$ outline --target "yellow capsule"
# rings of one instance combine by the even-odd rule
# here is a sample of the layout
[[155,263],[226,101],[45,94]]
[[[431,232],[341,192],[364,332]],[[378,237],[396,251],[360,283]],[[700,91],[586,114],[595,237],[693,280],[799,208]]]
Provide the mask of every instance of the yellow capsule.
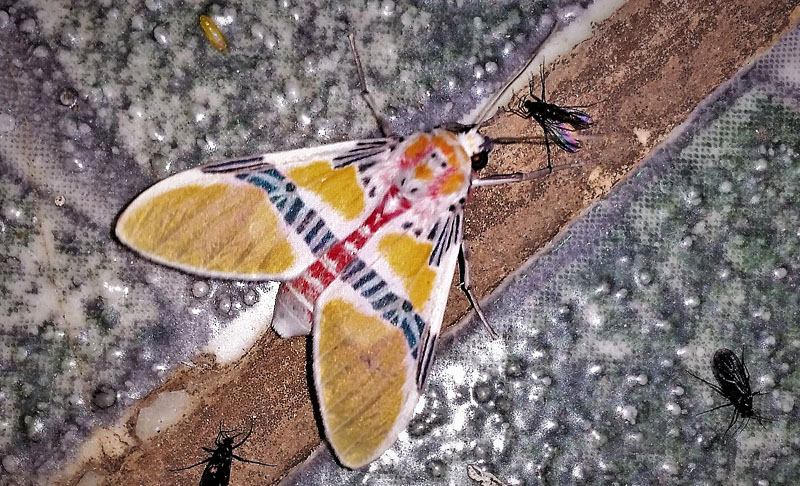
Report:
[[204,32],[207,38],[214,48],[223,53],[227,48],[227,42],[225,37],[213,20],[209,16],[201,15],[200,18],[200,25]]

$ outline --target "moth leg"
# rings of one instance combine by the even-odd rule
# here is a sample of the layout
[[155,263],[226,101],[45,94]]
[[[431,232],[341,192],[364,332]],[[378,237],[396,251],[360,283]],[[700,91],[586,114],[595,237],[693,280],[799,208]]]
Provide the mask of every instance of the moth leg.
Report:
[[491,186],[512,183],[522,182],[532,180],[546,176],[556,171],[579,167],[583,164],[577,163],[572,163],[553,167],[551,168],[547,167],[529,172],[521,173],[502,174],[492,175],[475,179],[471,182],[473,187]]
[[379,128],[384,137],[388,137],[392,135],[392,130],[385,118],[378,110],[376,104],[367,87],[365,75],[355,41],[355,36],[353,32],[350,32],[348,36],[350,42],[350,46],[354,56],[362,91],[361,90],[361,95],[369,107],[379,126]]
[[459,270],[460,280],[459,287],[465,294],[469,302],[487,331],[494,340],[500,337],[488,322],[478,302],[474,297],[471,290],[470,282],[468,252],[464,242],[462,241],[459,250],[458,260],[459,264]]

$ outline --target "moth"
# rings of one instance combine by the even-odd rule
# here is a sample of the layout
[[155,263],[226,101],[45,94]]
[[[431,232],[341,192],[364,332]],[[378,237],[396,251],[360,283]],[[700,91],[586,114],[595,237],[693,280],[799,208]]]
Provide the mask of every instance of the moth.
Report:
[[479,132],[480,126],[452,124],[405,137],[391,136],[369,93],[352,34],[350,40],[364,97],[386,136],[226,160],[178,173],[146,189],[121,213],[115,229],[119,240],[147,258],[188,273],[213,278],[281,281],[271,326],[283,337],[311,334],[313,378],[316,398],[327,439],[341,465],[354,469],[370,463],[391,446],[410,420],[431,367],[455,267],[460,262],[460,286],[485,326],[492,331],[470,289],[468,261],[463,241],[464,207],[472,188],[534,179],[552,172],[546,168],[530,172],[477,177],[497,142]]
[[582,146],[581,142],[573,136],[574,132],[590,128],[594,122],[590,115],[581,110],[584,107],[564,106],[548,102],[546,97],[544,67],[542,63],[540,72],[541,96],[537,96],[534,92],[533,78],[529,84],[529,92],[530,100],[526,97],[515,97],[512,101],[512,107],[505,110],[523,118],[532,119],[539,124],[545,135],[544,139],[547,155],[547,167],[552,169],[551,160],[551,142],[562,149],[571,153],[577,152]]
[[706,384],[715,391],[728,400],[728,402],[697,414],[701,415],[722,408],[733,406],[734,410],[728,427],[723,435],[723,439],[741,417],[743,422],[734,432],[734,436],[740,432],[747,424],[751,418],[755,417],[762,426],[765,419],[758,411],[753,408],[753,397],[764,394],[764,392],[753,392],[750,385],[750,376],[744,360],[744,348],[742,349],[741,358],[737,357],[734,351],[726,348],[719,348],[714,354],[712,361],[712,371],[718,384],[717,386],[689,371],[690,375]]
[[230,435],[235,430],[223,430],[221,422],[218,434],[214,442],[216,449],[204,447],[202,449],[211,455],[205,459],[192,465],[177,469],[171,470],[174,472],[186,470],[196,467],[203,464],[206,464],[200,481],[199,486],[226,486],[229,484],[231,468],[233,460],[248,463],[271,467],[276,466],[273,464],[268,464],[257,461],[246,459],[235,454],[234,450],[242,446],[248,439],[253,431],[253,424],[251,423],[250,429],[244,437],[237,444],[236,440],[243,432]]

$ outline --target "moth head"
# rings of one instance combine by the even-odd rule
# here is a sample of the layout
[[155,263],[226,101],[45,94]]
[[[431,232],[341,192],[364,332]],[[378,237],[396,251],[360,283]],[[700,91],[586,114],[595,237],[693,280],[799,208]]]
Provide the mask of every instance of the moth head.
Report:
[[480,125],[471,125],[451,124],[444,127],[457,134],[460,143],[470,159],[472,170],[478,171],[484,168],[488,163],[488,157],[494,146],[492,139],[478,132]]

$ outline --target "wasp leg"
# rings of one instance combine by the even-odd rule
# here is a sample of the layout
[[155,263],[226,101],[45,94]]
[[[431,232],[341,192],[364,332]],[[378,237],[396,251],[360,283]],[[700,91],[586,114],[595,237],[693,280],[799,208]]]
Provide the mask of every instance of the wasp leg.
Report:
[[731,418],[731,420],[728,427],[723,435],[723,442],[727,434],[734,425],[738,419],[739,413],[738,414],[738,409],[734,408],[734,412]]
[[196,463],[192,465],[177,469],[170,469],[171,472],[176,472],[185,470],[190,469],[208,462],[212,459],[209,457],[202,461]]
[[233,453],[232,457],[237,460],[242,462],[254,464],[271,467],[276,467],[276,465],[274,464],[270,464],[244,458],[239,456]]
[[729,403],[718,406],[712,408],[699,413],[694,416],[697,416],[702,415],[706,413],[714,411],[718,409],[727,407],[733,405],[733,403]]
[[722,390],[719,386],[713,384],[697,375],[696,375],[690,371],[687,370],[687,373],[706,384],[707,385],[719,394],[727,399],[728,397]]

